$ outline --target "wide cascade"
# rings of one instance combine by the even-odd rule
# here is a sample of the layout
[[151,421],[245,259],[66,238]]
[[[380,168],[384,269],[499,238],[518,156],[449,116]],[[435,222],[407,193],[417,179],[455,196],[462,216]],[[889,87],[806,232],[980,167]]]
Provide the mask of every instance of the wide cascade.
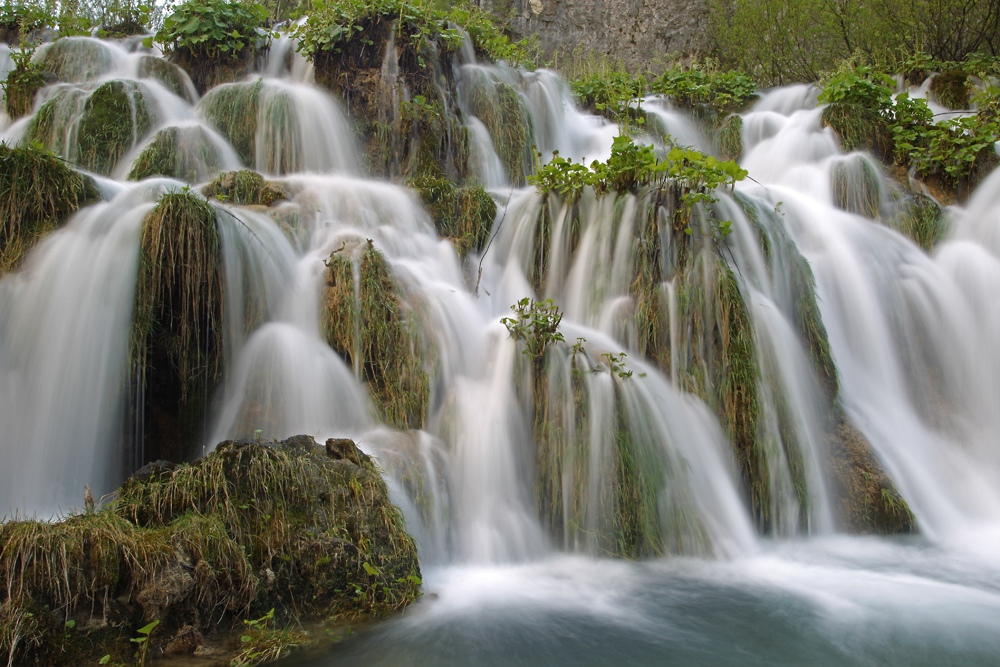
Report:
[[[543,187],[538,169],[568,158],[583,166],[647,146],[661,159],[677,146],[720,152],[701,121],[663,97],[638,98],[623,114],[644,114],[644,131],[623,142],[623,125],[580,109],[559,74],[478,61],[471,43],[421,52],[431,77],[407,78],[416,61],[390,36],[346,84],[303,58],[284,34],[246,77],[198,91],[185,71],[134,39],[63,38],[35,52],[53,75],[23,119],[7,119],[4,142],[58,154],[86,180],[80,208],[63,226],[32,237],[0,282],[0,501],[5,513],[54,517],[81,504],[85,484],[105,495],[146,462],[198,458],[227,438],[266,442],[304,432],[321,441],[348,436],[375,457],[417,543],[434,601],[390,624],[377,641],[348,643],[344,655],[361,661],[466,663],[481,632],[500,644],[525,633],[524,664],[565,647],[567,663],[606,664],[616,653],[583,640],[621,631],[640,657],[681,641],[657,636],[663,626],[694,638],[680,654],[699,661],[737,613],[757,613],[777,632],[818,633],[793,655],[803,663],[830,650],[849,664],[848,636],[871,625],[862,642],[877,652],[943,656],[964,640],[974,658],[1000,649],[988,630],[1000,626],[1000,569],[993,559],[1000,540],[1000,353],[991,351],[1000,320],[999,170],[984,180],[965,205],[944,210],[951,227],[930,252],[888,222],[905,218],[907,204],[871,156],[843,150],[809,85],[773,89],[739,115],[740,165],[750,176],[688,205],[682,180],[564,189]],[[845,519],[852,475],[874,485],[880,502]],[[774,611],[783,599],[809,611],[805,628]],[[702,594],[713,600],[698,623],[676,621]],[[885,541],[846,532],[917,532]],[[944,621],[927,600],[960,610]],[[907,614],[908,631],[883,616]],[[435,654],[449,640],[457,653]]]

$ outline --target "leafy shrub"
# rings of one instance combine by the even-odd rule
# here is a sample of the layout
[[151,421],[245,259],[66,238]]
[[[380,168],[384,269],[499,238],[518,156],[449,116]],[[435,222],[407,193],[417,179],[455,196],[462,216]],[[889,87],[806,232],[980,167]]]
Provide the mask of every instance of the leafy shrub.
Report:
[[[671,182],[679,188],[678,205],[675,211],[674,228],[691,233],[692,229],[688,225],[693,208],[700,203],[711,203],[715,201],[712,192],[719,187],[732,184],[746,177],[747,172],[731,161],[721,161],[714,157],[686,147],[674,146],[668,152],[665,160],[659,160],[652,146],[637,144],[627,136],[615,137],[611,155],[607,162],[593,161],[589,167],[555,155],[549,163],[539,168],[528,181],[544,193],[554,191],[574,198],[584,187],[591,186],[598,195],[611,191],[621,193],[633,191],[646,185],[663,191]],[[729,233],[730,221],[712,221],[713,227],[709,231],[715,238],[724,236]]]
[[531,41],[512,42],[492,21],[487,13],[469,4],[459,4],[445,12],[423,5],[409,3],[404,0],[336,0],[329,2],[315,1],[307,21],[296,28],[295,33],[301,40],[299,51],[309,59],[321,52],[340,54],[351,39],[360,38],[362,46],[374,47],[374,42],[369,35],[361,35],[369,25],[383,21],[395,21],[397,42],[409,45],[419,54],[433,42],[445,52],[456,52],[462,44],[462,34],[454,25],[468,32],[477,51],[492,60],[506,60],[513,64],[528,61]]
[[149,46],[153,40],[163,45],[166,51],[188,50],[195,58],[237,60],[249,49],[257,50],[267,46],[271,37],[271,32],[259,32],[258,27],[269,18],[268,10],[259,4],[248,4],[233,0],[188,0],[166,19],[163,26],[154,37],[146,41]]
[[23,49],[19,52],[11,51],[11,57],[16,67],[9,72],[5,81],[0,85],[4,93],[7,112],[11,119],[15,119],[25,115],[31,111],[36,93],[47,83],[42,68],[30,62],[35,48]]

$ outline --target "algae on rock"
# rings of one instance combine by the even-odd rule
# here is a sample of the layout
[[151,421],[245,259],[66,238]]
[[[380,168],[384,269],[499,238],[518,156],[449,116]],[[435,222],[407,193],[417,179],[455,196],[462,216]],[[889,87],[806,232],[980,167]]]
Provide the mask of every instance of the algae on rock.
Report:
[[385,258],[369,241],[364,247],[344,247],[332,253],[328,261],[327,280],[323,295],[323,326],[328,344],[354,366],[359,376],[365,380],[385,422],[397,428],[422,428],[427,410],[429,387],[427,371],[424,367],[422,344],[414,313],[401,299]]
[[74,171],[54,155],[33,147],[19,148],[0,143],[0,274],[17,267],[25,253],[46,233],[56,228],[73,213],[86,204],[99,198],[99,192],[93,179]]
[[108,506],[54,522],[12,520],[0,526],[0,638],[13,664],[94,664],[105,654],[117,661],[129,660],[134,650],[129,641],[139,627],[156,620],[160,622],[150,648],[164,646],[185,625],[208,632],[257,617],[270,608],[287,620],[364,619],[401,609],[414,600],[420,581],[415,547],[374,463],[350,441],[328,441],[325,451],[306,435],[270,445],[227,441],[206,457],[191,464],[152,463],[128,480]]

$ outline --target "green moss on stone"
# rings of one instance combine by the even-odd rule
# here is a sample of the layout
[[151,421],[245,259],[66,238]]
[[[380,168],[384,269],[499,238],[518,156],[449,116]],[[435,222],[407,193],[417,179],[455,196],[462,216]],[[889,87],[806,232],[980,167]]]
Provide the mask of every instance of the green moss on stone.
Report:
[[198,107],[199,111],[234,147],[244,164],[251,165],[256,164],[256,141],[259,100],[263,82],[259,81],[250,83],[231,83],[215,87],[203,98]]
[[202,190],[206,197],[215,198],[235,204],[246,206],[257,205],[270,207],[278,201],[289,197],[284,187],[279,183],[265,180],[259,173],[248,170],[223,173]]
[[439,235],[453,241],[460,256],[464,257],[471,251],[476,252],[481,251],[490,234],[497,210],[495,200],[480,186],[456,187],[452,181],[444,178],[421,177],[411,181],[411,185],[417,190],[425,207],[430,214]]

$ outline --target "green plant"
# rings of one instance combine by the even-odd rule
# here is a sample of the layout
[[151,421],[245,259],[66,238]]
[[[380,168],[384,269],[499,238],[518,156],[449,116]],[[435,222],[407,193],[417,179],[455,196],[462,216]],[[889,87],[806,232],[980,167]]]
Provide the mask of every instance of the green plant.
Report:
[[272,36],[270,31],[258,32],[258,28],[269,18],[268,10],[261,5],[241,2],[234,0],[188,0],[166,19],[163,26],[154,37],[146,39],[144,43],[149,46],[155,41],[163,45],[166,51],[188,50],[194,57],[210,59],[237,60],[249,49],[260,50],[267,47]]
[[505,325],[514,341],[524,340],[526,345],[522,353],[526,355],[534,362],[539,362],[549,347],[556,342],[563,342],[565,337],[557,330],[563,318],[556,304],[550,299],[534,301],[526,297],[511,307],[517,318],[501,317],[501,322]]
[[611,353],[605,353],[600,356],[608,360],[608,366],[611,373],[618,376],[621,380],[632,377],[633,372],[625,367],[625,357],[627,356],[625,352],[617,354]]
[[242,649],[230,662],[230,667],[240,667],[274,661],[286,655],[290,650],[307,642],[309,637],[306,632],[289,628],[277,629],[271,626],[274,619],[274,608],[258,619],[244,620],[244,631],[240,638]]
[[134,656],[137,660],[138,667],[145,667],[147,653],[149,646],[149,639],[152,633],[159,624],[160,620],[156,620],[137,630],[138,636],[129,640],[137,645],[137,650]]
[[855,65],[852,60],[843,62],[835,73],[821,82],[822,90],[819,96],[819,103],[830,103],[858,104],[881,113],[887,112],[892,102],[892,93],[895,83],[891,77],[865,65]]
[[31,111],[36,93],[47,83],[42,68],[30,61],[35,51],[35,45],[22,43],[19,51],[12,50],[10,54],[15,66],[8,74],[4,82],[0,84],[5,97],[7,113],[13,119],[26,115]]

